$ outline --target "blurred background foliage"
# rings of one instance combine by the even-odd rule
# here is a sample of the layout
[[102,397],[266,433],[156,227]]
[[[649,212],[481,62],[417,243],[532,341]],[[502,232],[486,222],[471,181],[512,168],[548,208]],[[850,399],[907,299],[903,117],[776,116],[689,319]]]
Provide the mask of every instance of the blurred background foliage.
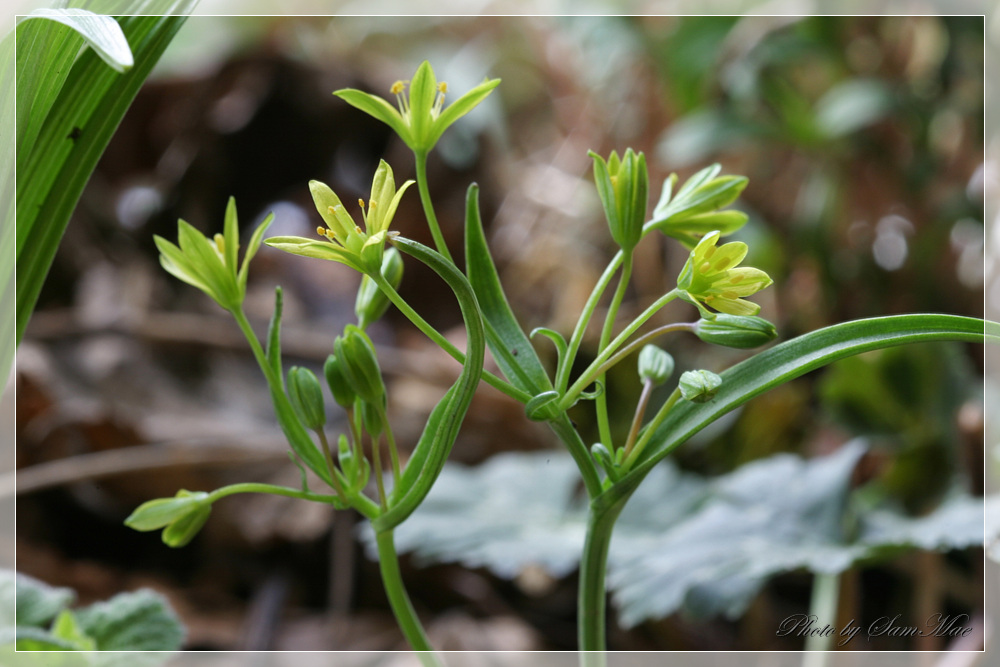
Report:
[[[235,195],[245,230],[274,210],[272,233],[310,235],[317,224],[306,182],[321,179],[347,198],[364,196],[379,157],[393,165],[398,181],[413,176],[412,156],[386,128],[331,96],[337,88],[354,87],[382,94],[426,58],[456,93],[489,76],[504,79],[494,96],[445,135],[428,164],[431,188],[449,245],[460,248],[465,188],[477,180],[491,242],[512,306],[527,329],[544,325],[567,333],[614,249],[591,180],[589,151],[640,149],[649,157],[653,196],[671,171],[685,178],[712,161],[751,180],[738,205],[751,220],[735,237],[751,245],[747,264],[768,270],[776,285],[755,297],[784,339],[845,319],[921,311],[983,316],[984,21],[976,17],[456,17],[193,17],[185,26],[136,100],[89,184],[61,247],[18,356],[19,570],[50,582],[77,588],[84,603],[142,582],[166,593],[190,628],[189,649],[387,649],[400,645],[374,571],[353,541],[353,519],[270,497],[221,504],[202,536],[183,551],[166,550],[154,536],[131,533],[120,522],[142,500],[253,477],[295,485],[297,478],[271,416],[266,389],[228,320],[201,296],[160,271],[151,235],[172,236],[179,216],[209,233],[220,230],[226,199]],[[982,355],[978,347],[903,347],[852,359],[763,396],[698,435],[675,458],[686,472],[719,476],[751,461],[787,451],[809,457],[835,451],[855,436],[869,436],[871,448],[855,469],[853,481],[919,515],[955,486],[982,494]],[[565,649],[574,646],[574,579],[529,566],[508,582],[478,568],[407,568],[408,585],[439,647],[455,649]],[[286,362],[319,368],[335,334],[352,318],[357,276],[342,266],[261,251],[252,270],[247,310],[265,323],[276,283],[285,287]],[[810,577],[801,571],[772,579],[738,620],[669,618],[611,634],[612,647],[623,650],[798,649],[795,640],[774,638],[777,621],[808,606]],[[977,614],[982,604],[981,554],[974,550],[900,558],[844,576],[844,606],[860,618],[886,611],[875,598]],[[458,370],[450,360],[392,315],[372,330],[390,378],[390,407],[400,443],[413,442],[433,401]],[[483,388],[454,451],[456,461],[475,464],[503,451],[547,449],[553,441],[513,403]],[[636,313],[671,287],[687,255],[679,245],[653,237],[637,248],[637,272],[623,314]],[[415,265],[408,265],[401,293],[430,321],[460,340],[459,313],[451,297]],[[745,354],[680,338],[663,340],[682,370],[726,368]],[[625,430],[640,388],[630,361],[608,376],[615,426]],[[425,243],[430,237],[415,198],[398,212],[394,228]],[[937,648],[943,645],[886,638],[872,648]],[[661,315],[662,322],[694,318],[691,306],[678,302]],[[582,408],[576,419],[589,442],[597,431]],[[932,582],[944,575],[950,584],[948,596]]]

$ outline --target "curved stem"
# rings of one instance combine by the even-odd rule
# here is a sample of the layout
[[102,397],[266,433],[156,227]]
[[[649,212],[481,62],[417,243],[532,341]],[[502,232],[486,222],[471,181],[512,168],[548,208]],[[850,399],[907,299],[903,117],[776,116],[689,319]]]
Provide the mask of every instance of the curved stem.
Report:
[[566,446],[577,465],[581,474],[588,496],[592,499],[598,496],[602,491],[601,481],[598,475],[596,465],[581,437],[566,414],[563,411],[558,419],[547,422],[549,426]]
[[606,598],[605,579],[610,543],[614,525],[625,503],[619,502],[609,507],[595,508],[592,502],[589,512],[585,542],[581,560],[578,596],[578,643],[580,651],[597,651],[601,654],[585,657],[584,664],[590,665],[604,665],[603,653],[606,649]]
[[643,384],[643,388],[636,409],[631,426],[624,448],[624,456],[628,456],[636,441],[641,427],[643,418],[647,409],[652,392],[654,388],[654,384],[652,380],[647,379]]
[[380,407],[379,412],[379,416],[382,423],[383,429],[386,434],[391,462],[394,484],[394,489],[398,487],[401,476],[401,470],[395,438],[387,416],[385,408]]
[[[622,303],[632,272],[632,254],[629,252],[624,254],[622,270],[616,290],[608,309],[599,342],[598,352],[603,351],[610,342],[618,312]],[[600,393],[595,400],[595,405],[600,439],[611,452],[614,448],[611,433],[607,405],[607,391]],[[605,377],[602,372],[594,379],[598,382],[605,384]]]
[[336,495],[323,494],[263,483],[239,483],[222,487],[208,494],[208,501],[214,502],[228,496],[243,493],[264,493],[330,504],[339,499]]
[[[389,299],[418,329],[456,360],[464,364],[466,356],[420,316],[398,293],[387,280],[379,274],[372,274],[370,276]],[[493,374],[484,370],[481,375],[483,381],[507,395],[522,403],[526,403],[533,397],[526,392],[522,391]]]
[[393,539],[393,531],[389,529],[376,534],[379,565],[384,587],[390,604],[402,633],[414,651],[423,652],[417,655],[425,667],[441,667],[441,664],[436,657],[404,587]]
[[414,151],[416,162],[416,179],[421,200],[430,231],[437,250],[442,255],[454,265],[454,261],[448,249],[434,211],[427,182],[426,168],[427,151]]
[[267,361],[265,353],[242,308],[230,311],[247,340],[257,361],[269,384],[274,388],[277,382],[277,386],[283,393],[284,389],[280,375],[276,377],[271,365]]
[[316,429],[317,435],[320,441],[325,460],[327,464],[335,489],[339,497],[346,501],[346,496],[345,489],[340,480],[338,471],[334,464],[329,444],[324,431],[322,427]]
[[[579,379],[565,392],[558,406],[560,410],[565,410],[572,406],[579,394],[600,375],[600,371],[606,364],[612,356],[633,333],[668,303],[678,296],[678,290],[675,289],[659,298],[632,322],[607,346],[581,375]],[[686,324],[680,328],[688,328]],[[668,325],[674,327],[679,325]]]
[[629,469],[634,461],[641,453],[646,446],[656,430],[662,423],[673,407],[681,397],[680,389],[676,388],[648,425],[643,434],[635,444],[631,451],[626,451],[625,458],[622,466],[625,470]]
[[557,373],[555,385],[560,394],[565,394],[569,383],[569,376],[577,354],[581,345],[587,327],[600,299],[623,260],[624,253],[619,251],[608,265],[589,296],[569,342],[566,353],[561,360]]

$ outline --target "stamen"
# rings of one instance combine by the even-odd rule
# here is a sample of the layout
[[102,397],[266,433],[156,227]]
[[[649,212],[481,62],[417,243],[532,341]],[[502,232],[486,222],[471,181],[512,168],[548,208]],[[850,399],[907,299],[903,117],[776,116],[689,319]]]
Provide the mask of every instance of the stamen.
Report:
[[707,251],[706,249],[705,256],[707,258],[711,258],[715,253],[718,249],[718,247],[716,246],[711,246]]
[[397,80],[397,81],[393,83],[390,89],[391,94],[395,95],[399,95],[403,93],[405,89],[405,82],[401,80]]
[[699,273],[706,273],[710,270],[711,266],[710,262],[706,261],[699,267]]
[[377,201],[374,201],[374,200],[370,202],[369,207],[370,210],[375,209],[377,205]]
[[214,241],[217,249],[221,254],[225,254],[225,240],[223,235],[217,233],[214,237]]
[[731,284],[738,284],[742,281],[742,277],[738,275],[735,275],[730,281]]
[[327,229],[322,226],[318,226],[316,230],[318,235],[325,237],[327,237]]
[[720,295],[725,299],[732,300],[738,299],[739,297],[736,293],[732,292],[724,292]]
[[447,92],[447,87],[448,89],[447,83],[443,81],[439,83],[437,88],[439,93],[444,94]]
[[715,267],[716,271],[721,271],[725,269],[730,263],[730,258],[724,258],[718,262]]
[[358,202],[360,207],[363,209],[365,208],[365,203],[363,199],[359,198]]

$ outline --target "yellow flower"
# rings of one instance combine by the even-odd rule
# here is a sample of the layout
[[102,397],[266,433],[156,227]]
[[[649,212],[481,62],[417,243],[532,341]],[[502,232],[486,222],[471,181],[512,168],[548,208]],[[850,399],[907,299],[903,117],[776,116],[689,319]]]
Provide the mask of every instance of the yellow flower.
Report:
[[346,210],[338,196],[326,184],[313,180],[309,184],[316,208],[327,225],[316,230],[326,240],[320,241],[298,237],[273,237],[267,240],[266,244],[293,254],[337,261],[347,265],[362,273],[368,273],[380,270],[389,226],[404,192],[415,181],[407,180],[397,192],[392,170],[383,159],[374,176],[367,211],[363,200],[359,200],[364,226],[364,231]]
[[[389,125],[413,151],[429,152],[447,128],[478,105],[500,83],[499,79],[487,79],[460,97],[448,107],[443,106],[448,84],[436,80],[435,74],[429,63],[424,60],[410,82],[396,81],[389,90],[397,98],[398,110],[382,98],[356,89],[341,89],[333,93],[350,104]],[[409,84],[409,94],[405,95],[407,84]]]
[[760,310],[760,306],[742,299],[770,286],[773,281],[765,272],[754,268],[736,268],[748,253],[746,243],[734,242],[716,247],[721,234],[717,230],[704,236],[692,251],[678,279],[678,288],[684,291],[696,305],[710,307],[720,312],[735,315],[754,315]]

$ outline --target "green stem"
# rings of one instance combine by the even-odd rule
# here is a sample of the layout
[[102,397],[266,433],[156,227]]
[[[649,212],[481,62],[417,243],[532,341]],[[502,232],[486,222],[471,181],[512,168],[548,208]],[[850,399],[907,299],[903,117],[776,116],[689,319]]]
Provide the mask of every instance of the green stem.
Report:
[[301,499],[329,504],[339,499],[336,495],[322,494],[263,483],[238,483],[216,489],[208,495],[209,502],[214,502],[228,496],[243,493],[263,493]]
[[401,476],[401,470],[396,443],[393,432],[384,408],[380,408],[379,412],[383,427],[386,434],[390,455],[394,484],[394,489],[398,487]]
[[322,428],[317,428],[316,432],[321,444],[322,449],[331,477],[333,481],[335,490],[340,498],[346,501],[346,494],[345,489],[340,480],[338,471],[335,466],[327,438]]
[[647,409],[654,386],[653,381],[647,379],[644,383],[642,391],[636,409],[628,436],[624,447],[625,457],[630,453],[638,436],[642,423],[643,418]]
[[421,200],[430,231],[437,250],[442,255],[454,265],[454,261],[448,249],[435,214],[427,182],[426,169],[427,151],[414,151],[416,162],[416,179]]
[[631,451],[626,451],[625,457],[622,466],[625,470],[628,470],[641,453],[673,407],[681,397],[680,389],[676,388],[651,421],[640,438],[635,444]]
[[600,654],[585,657],[584,665],[604,665],[603,653],[606,649],[606,598],[605,579],[609,549],[614,525],[625,503],[618,502],[608,507],[595,507],[595,503],[591,503],[583,552],[581,561],[578,597],[578,638],[579,650],[588,652],[596,651]]
[[565,394],[569,383],[569,376],[577,354],[581,345],[587,327],[600,299],[623,260],[624,253],[619,251],[608,265],[589,296],[569,342],[566,353],[561,361],[557,372],[555,385],[560,394]]
[[[815,573],[814,578],[810,604],[810,616],[816,618],[816,626],[821,627],[828,625],[832,627],[836,626],[839,601],[840,574]],[[816,635],[811,634],[806,638],[804,648],[808,653],[804,654],[803,661],[803,667],[825,667],[829,661],[829,655],[833,642],[833,634],[821,633]]]
[[[578,380],[565,392],[558,405],[559,410],[565,410],[572,406],[581,392],[599,376],[602,368],[607,369],[606,364],[616,352],[632,334],[668,303],[678,296],[678,290],[675,289],[659,298],[632,322],[605,348],[582,374]],[[689,328],[685,325],[667,325],[671,327]]]
[[260,367],[263,372],[268,383],[273,390],[280,390],[283,394],[284,390],[283,381],[279,374],[276,376],[271,366],[268,362],[265,353],[242,308],[230,311],[247,340]]
[[[610,342],[618,312],[622,303],[632,273],[632,254],[629,252],[624,254],[622,269],[619,281],[606,315],[599,342],[598,353],[602,352]],[[610,451],[615,451],[611,434],[607,403],[607,392],[603,391],[595,398],[595,405],[600,439]],[[598,382],[605,385],[605,376],[603,372],[594,379]]]
[[[465,355],[452,344],[439,332],[428,323],[404,300],[387,280],[379,274],[373,274],[369,275],[389,299],[418,329],[456,360],[463,364],[465,363]],[[519,389],[493,374],[485,370],[480,374],[483,381],[507,395],[522,403],[527,403],[533,396]]]
[[385,590],[400,629],[413,650],[419,652],[418,656],[425,667],[442,667],[429,642],[404,587],[393,539],[393,531],[391,529],[376,533],[376,541],[380,570]]
[[372,455],[373,473],[375,478],[380,507],[383,512],[387,511],[388,505],[384,484],[383,472],[381,464],[381,457],[380,446],[381,436],[370,435],[372,451]]
[[547,422],[549,426],[566,446],[577,465],[581,474],[589,498],[593,499],[602,492],[602,487],[595,463],[581,437],[566,414],[562,412],[558,419]]

